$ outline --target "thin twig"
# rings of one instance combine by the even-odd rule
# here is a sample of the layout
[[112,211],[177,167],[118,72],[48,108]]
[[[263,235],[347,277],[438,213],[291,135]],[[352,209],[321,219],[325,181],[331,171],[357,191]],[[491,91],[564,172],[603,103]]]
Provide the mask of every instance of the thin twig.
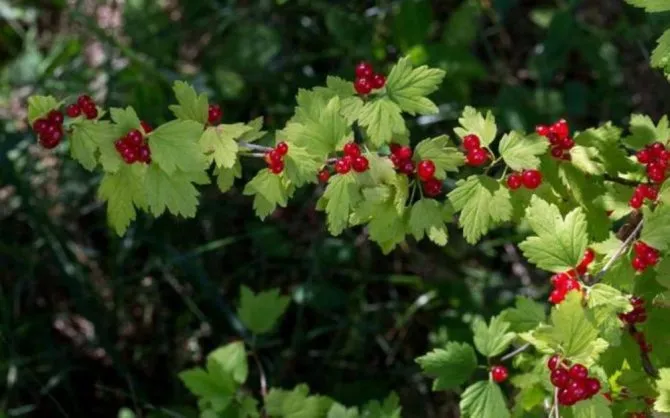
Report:
[[261,395],[264,399],[266,397],[268,392],[267,389],[267,381],[265,373],[262,365],[258,356],[255,351],[251,351],[251,354],[254,359],[259,370],[260,380],[260,387]]
[[273,148],[256,144],[250,143],[243,141],[239,141],[238,144],[240,147],[250,149],[248,150],[253,150],[265,152],[268,152],[273,150]]
[[550,418],[552,416],[555,418],[560,418],[559,404],[558,399],[558,388],[554,388],[554,404],[552,410],[550,414]]
[[601,270],[594,276],[590,284],[594,284],[600,281],[606,273],[624,252],[636,237],[641,230],[643,223],[641,219],[634,229],[628,236],[620,246],[614,254]]
[[500,358],[501,361],[505,361],[523,352],[529,348],[531,347],[530,343],[527,343],[517,348],[511,352],[505,355]]
[[641,184],[642,183],[633,180],[629,180],[609,175],[610,174],[605,174],[604,177],[605,180],[623,185],[630,186],[637,186]]

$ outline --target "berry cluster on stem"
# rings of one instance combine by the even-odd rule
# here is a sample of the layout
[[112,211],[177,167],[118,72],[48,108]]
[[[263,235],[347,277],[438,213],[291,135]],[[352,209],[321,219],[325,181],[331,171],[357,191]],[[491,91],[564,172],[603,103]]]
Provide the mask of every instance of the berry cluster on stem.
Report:
[[647,318],[647,314],[644,305],[644,299],[634,296],[630,298],[631,305],[632,304],[634,309],[629,312],[619,314],[618,316],[625,324],[629,325],[633,325],[645,322]]
[[506,180],[507,187],[511,190],[516,190],[523,186],[528,189],[533,190],[540,186],[542,182],[543,178],[541,172],[538,170],[532,169],[530,170],[525,170],[520,173],[514,172],[509,175]]
[[354,83],[354,88],[359,95],[367,95],[373,90],[379,89],[383,88],[386,82],[385,76],[375,72],[373,67],[369,62],[362,61],[356,66],[355,71],[356,77]]
[[658,190],[655,186],[646,184],[641,184],[635,188],[633,195],[629,201],[629,206],[635,209],[639,209],[643,204],[645,199],[649,200],[654,201],[658,198]]
[[275,174],[278,174],[282,172],[284,168],[284,158],[288,151],[289,147],[287,143],[282,141],[277,144],[274,148],[264,154],[264,159],[270,171]]
[[468,165],[477,167],[482,165],[486,163],[489,159],[489,153],[485,148],[481,147],[480,138],[474,134],[470,134],[463,137],[463,146],[466,151],[466,161]]
[[582,259],[577,267],[567,272],[564,272],[551,276],[551,282],[553,289],[549,297],[549,302],[553,304],[561,303],[564,300],[567,293],[573,290],[581,291],[581,285],[577,279],[577,275],[585,274],[590,264],[595,260],[595,253],[592,249],[587,248]]
[[38,140],[41,146],[47,149],[52,149],[59,145],[64,136],[63,127],[64,116],[59,110],[52,110],[47,114],[46,118],[37,119],[33,124],[33,129],[38,136]]
[[367,171],[369,167],[369,162],[367,158],[363,156],[359,145],[353,142],[345,143],[343,150],[344,155],[336,160],[334,167],[336,172],[339,174],[347,174],[352,168],[355,172],[360,173]]
[[663,182],[666,177],[669,164],[670,164],[670,151],[668,151],[663,143],[659,142],[655,142],[648,145],[636,153],[637,161],[646,166],[646,171],[648,179],[653,183],[659,184]]
[[632,265],[635,270],[639,272],[643,272],[647,268],[650,266],[654,266],[658,263],[660,256],[659,251],[652,247],[642,241],[637,241],[633,247],[635,255],[632,261]]
[[144,137],[152,130],[150,125],[142,120],[141,126],[145,133],[143,134],[139,129],[133,129],[124,136],[115,141],[115,148],[125,163],[130,164],[137,162],[148,164],[151,163],[151,151],[148,144],[148,138]]
[[599,380],[589,376],[588,370],[584,365],[577,363],[571,366],[567,359],[562,359],[557,355],[552,355],[547,362],[547,366],[550,371],[550,382],[558,389],[558,404],[566,406],[570,406],[582,400],[590,399],[600,391],[601,385]]
[[536,126],[536,133],[548,139],[551,146],[550,153],[554,158],[561,160],[570,160],[570,150],[575,146],[575,142],[570,136],[570,131],[568,123],[565,119],[561,119],[551,125],[540,125]]

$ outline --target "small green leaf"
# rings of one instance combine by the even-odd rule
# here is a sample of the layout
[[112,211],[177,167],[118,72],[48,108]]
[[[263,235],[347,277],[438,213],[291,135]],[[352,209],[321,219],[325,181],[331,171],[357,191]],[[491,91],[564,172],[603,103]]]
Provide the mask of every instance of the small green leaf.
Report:
[[251,127],[241,123],[234,124],[222,124],[215,127],[208,127],[202,134],[199,140],[199,144],[202,152],[208,156],[208,163],[215,162],[217,168],[232,168],[237,160],[237,155],[239,148],[235,140],[245,133],[251,130]]
[[643,209],[644,217],[644,222],[640,238],[643,242],[660,251],[667,249],[670,244],[670,208],[666,205],[661,205],[652,211],[646,207]]
[[262,130],[263,124],[263,118],[264,117],[260,116],[247,123],[247,125],[250,129],[241,135],[237,140],[251,143],[265,136],[267,132]]
[[47,115],[50,111],[55,109],[59,107],[59,103],[54,97],[50,96],[40,96],[37,95],[28,97],[28,119],[31,124],[36,120]]
[[670,4],[665,0],[626,0],[626,2],[632,5],[637,7],[644,8],[647,13],[657,12],[670,11]]
[[393,392],[381,403],[376,400],[370,401],[363,407],[362,416],[364,418],[401,418],[401,409],[398,396]]
[[654,410],[660,412],[670,412],[670,368],[664,368],[659,370],[659,377],[656,382],[656,387],[659,394],[654,404]]
[[173,86],[175,96],[179,104],[177,105],[170,105],[169,108],[178,119],[183,120],[190,120],[205,124],[208,119],[208,108],[209,106],[207,96],[203,93],[198,95],[195,89],[189,84],[182,81],[176,81]]
[[448,146],[449,138],[445,135],[423,140],[415,148],[414,159],[417,163],[422,160],[431,160],[434,164],[436,168],[435,177],[442,180],[446,178],[447,172],[457,172],[459,167],[463,165],[465,160],[463,154],[454,147]]
[[119,138],[118,132],[114,125],[106,121],[79,120],[71,125],[73,130],[70,140],[71,153],[72,157],[80,162],[90,172],[97,164],[99,150],[99,158],[104,170],[113,172],[117,170],[122,162],[120,157],[114,146],[114,141]]
[[422,240],[425,234],[431,241],[438,245],[442,246],[446,245],[448,237],[448,233],[445,222],[449,217],[445,218],[445,211],[443,206],[437,200],[424,198],[416,202],[411,209],[408,225],[409,230],[417,240]]
[[386,92],[389,98],[398,105],[401,110],[407,112],[412,115],[419,114],[434,114],[438,113],[438,108],[433,102],[425,97],[438,89],[445,75],[445,71],[440,69],[430,68],[424,65],[416,68],[413,68],[409,58],[405,57],[400,59],[396,65],[392,68],[388,76],[386,84]]
[[200,123],[189,120],[175,120],[160,126],[149,135],[148,143],[151,151],[152,159],[165,172],[170,176],[176,169],[186,172],[190,172],[204,170],[207,166],[207,162],[198,144],[198,140],[201,136],[203,127]]
[[507,408],[506,401],[500,388],[494,381],[480,381],[468,387],[461,396],[460,407],[462,418],[510,418],[510,414]]
[[319,107],[304,109],[298,108],[303,111],[304,116],[300,117],[301,123],[290,122],[279,136],[284,137],[289,144],[289,151],[293,144],[308,150],[312,154],[324,157],[338,148],[352,137],[351,129],[349,125],[340,113],[340,99],[335,97]]
[[649,144],[658,140],[665,142],[670,136],[670,123],[667,116],[663,116],[656,125],[649,116],[638,114],[632,114],[630,122],[630,129],[631,135],[623,140],[625,144],[635,149],[640,149]]
[[246,380],[248,376],[248,367],[246,350],[243,342],[237,341],[218,348],[210,353],[207,357],[209,373],[218,378],[214,371],[215,368],[219,368],[218,373],[222,372],[229,376],[232,376],[233,380],[239,384],[243,384]]
[[217,411],[222,411],[232,402],[235,389],[232,379],[222,376],[216,376],[216,378],[201,368],[195,368],[180,372],[178,376],[190,392],[208,402]]
[[517,295],[515,307],[507,309],[504,313],[503,319],[510,324],[510,329],[515,332],[524,332],[533,329],[539,324],[546,321],[545,306],[526,297],[518,296]]
[[125,109],[119,108],[110,108],[110,115],[112,119],[117,126],[117,130],[120,135],[125,135],[132,130],[137,129],[141,129],[141,125],[140,120],[137,115],[135,111],[132,107],[126,107]]
[[242,170],[241,165],[239,159],[238,159],[235,164],[232,168],[218,168],[214,170],[214,174],[216,177],[216,181],[217,185],[222,193],[227,192],[233,186],[235,179],[241,178],[242,174]]
[[471,346],[465,343],[449,342],[444,349],[436,349],[416,359],[425,374],[435,379],[433,386],[434,391],[453,389],[466,382],[475,370],[477,366],[477,361],[475,352]]
[[454,129],[455,133],[461,138],[467,135],[472,134],[477,135],[479,138],[482,146],[487,146],[491,144],[495,138],[497,133],[497,128],[494,116],[489,110],[485,117],[474,108],[467,105],[459,119],[460,127]]
[[632,307],[628,297],[618,290],[608,285],[602,283],[598,283],[592,286],[588,294],[588,306],[592,308],[599,306],[607,306],[618,312],[622,312],[629,311]]
[[568,293],[564,301],[552,309],[550,318],[551,326],[551,335],[561,349],[563,355],[573,360],[578,357],[591,354],[593,350],[592,345],[595,343],[598,336],[598,329],[595,327],[593,319],[584,308],[581,303],[582,297],[581,292],[573,291]]
[[[652,67],[657,68],[663,69],[666,74],[670,73],[670,29],[668,29],[659,37],[657,41],[657,45],[654,49],[651,56],[651,63]],[[663,6],[667,8],[664,10],[670,10],[670,6],[667,3]]]
[[276,388],[272,388],[265,398],[265,409],[268,415],[272,417],[291,418],[302,418],[323,417],[332,406],[333,401],[327,397],[315,395],[309,395],[309,388],[303,384],[297,386],[291,391]]
[[391,141],[395,135],[404,135],[407,130],[404,120],[401,115],[401,110],[399,106],[386,96],[382,96],[367,102],[361,110],[358,119],[360,125],[366,129],[370,141],[376,146],[380,146]]
[[607,399],[603,396],[594,396],[594,397],[579,402],[572,407],[572,412],[573,418],[612,418],[612,412]]
[[355,175],[352,172],[345,175],[336,175],[331,177],[324,193],[323,197],[327,202],[325,208],[327,216],[328,228],[331,234],[338,235],[347,227],[350,212],[361,199],[360,187],[357,184]]
[[537,169],[541,162],[538,156],[545,153],[548,147],[548,141],[536,134],[532,134],[528,136],[523,136],[516,132],[512,132],[504,135],[500,143],[499,151],[504,161],[512,170],[519,171],[526,169]]
[[292,184],[298,187],[308,183],[314,183],[317,179],[317,174],[319,170],[323,165],[323,159],[318,155],[311,154],[308,149],[293,144],[289,146],[288,152],[284,159],[285,166],[284,175],[290,180]]
[[588,242],[586,218],[580,208],[574,209],[563,219],[558,208],[533,195],[526,215],[532,229],[537,235],[528,238],[519,245],[526,257],[533,263],[542,269],[554,272],[560,272],[568,270],[577,266],[582,258]]
[[186,218],[194,217],[197,210],[199,193],[193,184],[206,184],[209,180],[204,172],[184,172],[177,170],[169,174],[164,171],[153,162],[148,168],[145,180],[147,201],[149,209],[154,216],[159,216],[164,213],[166,209],[171,213],[175,215],[180,215]]
[[502,316],[496,316],[490,319],[488,327],[484,320],[477,316],[472,325],[475,346],[480,353],[487,357],[494,357],[505,351],[516,337],[515,333],[509,331],[510,327],[510,323],[506,322]]
[[357,408],[350,408],[348,409],[344,406],[340,404],[335,403],[331,407],[327,414],[326,418],[359,418],[360,416]]
[[247,328],[256,334],[260,334],[265,333],[271,330],[287,308],[291,298],[285,296],[281,296],[278,289],[272,289],[255,294],[246,286],[241,286],[240,304],[238,310],[238,315]]
[[131,221],[135,220],[136,214],[135,207],[141,208],[146,207],[146,193],[143,187],[144,181],[145,168],[137,165],[130,166],[126,165],[115,173],[106,173],[102,180],[98,191],[98,195],[100,199],[107,202],[107,214],[110,224],[114,228],[118,235],[122,235],[129,225]]
[[257,216],[263,219],[275,210],[277,205],[285,207],[287,203],[289,195],[289,190],[285,183],[279,175],[274,174],[267,169],[263,169],[244,187],[243,195],[254,195],[254,206]]

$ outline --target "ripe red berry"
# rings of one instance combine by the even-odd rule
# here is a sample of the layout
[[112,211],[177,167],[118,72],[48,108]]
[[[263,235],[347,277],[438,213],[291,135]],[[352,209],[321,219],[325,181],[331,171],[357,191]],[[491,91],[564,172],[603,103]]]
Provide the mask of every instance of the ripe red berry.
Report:
[[550,380],[552,384],[556,387],[561,388],[567,388],[570,382],[570,378],[567,371],[561,368],[558,368],[553,370],[550,374]]
[[551,370],[553,371],[554,370],[558,367],[560,361],[560,357],[559,356],[555,354],[550,357],[547,362],[547,367]]
[[545,137],[550,133],[550,129],[548,126],[544,125],[537,125],[535,128],[536,133],[540,135],[541,136],[545,136]]
[[425,195],[429,197],[433,197],[437,196],[441,193],[442,189],[442,182],[435,178],[431,178],[423,183],[423,188]]
[[267,160],[265,161],[269,160],[268,164],[272,164],[271,165],[276,163],[283,162],[283,157],[276,149],[272,149],[272,150],[266,153]]
[[142,133],[138,130],[134,129],[129,132],[126,136],[128,142],[130,146],[138,147],[142,145],[143,143],[143,137]]
[[572,379],[577,380],[582,380],[588,377],[588,371],[585,366],[582,366],[584,365],[577,363],[579,364],[574,364],[569,370],[569,375]]
[[335,171],[339,174],[344,174],[348,173],[351,169],[351,164],[349,159],[342,158],[337,160],[334,166],[335,167]]
[[356,79],[354,83],[354,87],[356,91],[359,95],[365,95],[371,92],[372,88],[372,85],[369,79],[365,77],[360,77]]
[[274,174],[278,174],[282,172],[284,168],[284,162],[280,160],[278,161],[273,161],[273,162],[269,167],[270,171]]
[[505,366],[501,365],[496,365],[491,368],[491,376],[494,381],[498,383],[501,383],[508,379],[508,371]]
[[561,143],[562,148],[568,150],[574,147],[575,146],[575,142],[572,138],[568,137],[564,138]]
[[629,201],[629,206],[634,209],[639,209],[643,204],[643,200],[640,196],[634,195]]
[[650,146],[651,153],[656,157],[660,157],[661,152],[665,150],[665,146],[660,142],[655,142],[650,145]]
[[632,262],[632,266],[636,271],[641,272],[645,270],[647,266],[646,262],[644,260],[641,256],[637,256],[633,258]]
[[595,257],[595,253],[591,248],[587,248],[585,251],[583,258],[580,264],[584,264],[588,266],[588,265],[594,261]]
[[89,106],[91,107],[82,108],[87,119],[91,120],[97,118],[98,114],[98,109],[94,106]]
[[423,160],[418,163],[417,169],[417,174],[419,178],[423,181],[427,181],[433,177],[436,170],[435,164],[430,160]]
[[140,123],[143,130],[144,130],[145,134],[148,134],[153,131],[153,129],[151,125],[145,121],[141,121]]
[[383,88],[386,82],[386,79],[384,75],[378,74],[374,74],[370,80],[371,84],[374,89],[379,89]]
[[63,123],[64,119],[63,113],[57,110],[52,110],[48,113],[47,117],[48,121],[53,124],[60,125]]
[[327,168],[323,168],[318,174],[318,178],[321,183],[327,183],[330,177],[330,173],[328,169]]
[[353,158],[351,165],[354,171],[359,172],[365,172],[369,167],[369,163],[368,159],[364,156],[358,156]]
[[573,405],[579,400],[574,396],[573,392],[567,389],[561,389],[558,393],[557,399],[558,398],[559,405],[569,406]]
[[77,104],[71,104],[66,107],[66,112],[67,116],[71,118],[75,118],[81,115],[82,111],[80,106]]
[[592,397],[593,396],[599,392],[601,388],[601,385],[598,379],[594,378],[589,378],[584,381],[584,386],[588,397]]
[[651,161],[650,151],[648,149],[644,148],[636,153],[636,157],[639,163],[646,164]]
[[414,173],[415,167],[414,163],[410,160],[406,160],[401,164],[400,169],[399,169],[401,173],[408,175],[412,175]]
[[77,100],[77,104],[83,109],[87,105],[94,103],[93,99],[90,96],[86,95],[80,95]]
[[221,107],[217,104],[210,104],[208,110],[208,120],[209,124],[215,124],[219,122],[223,115],[223,113]]
[[353,142],[349,142],[344,145],[343,151],[345,155],[352,157],[356,157],[361,155],[361,151],[359,145]]
[[125,151],[124,150],[128,148],[126,141],[122,138],[115,141],[115,148],[119,153],[123,153]]
[[578,401],[581,400],[586,399],[587,395],[586,388],[585,388],[583,380],[572,380],[568,386],[568,390],[572,392],[572,396]]
[[537,188],[542,182],[542,174],[537,170],[527,170],[522,173],[522,177],[523,185],[527,188],[532,190]]
[[399,168],[403,162],[396,154],[391,154],[389,157],[394,166],[394,167]]
[[523,182],[521,174],[517,173],[512,173],[507,177],[506,182],[507,185],[509,189],[514,190],[518,189],[521,187]]
[[550,294],[548,301],[553,304],[558,304],[562,302],[564,300],[565,296],[565,291],[558,289],[554,289]]
[[636,241],[633,246],[634,252],[638,255],[642,255],[647,252],[650,247],[643,241]]
[[275,149],[280,156],[284,156],[288,153],[289,147],[287,143],[283,141],[280,141],[275,147]]
[[551,126],[550,131],[555,134],[558,138],[562,140],[568,136],[569,134],[569,127],[567,123],[564,119],[561,119]]
[[649,249],[642,257],[645,263],[649,266],[653,266],[657,264],[659,260],[659,254],[656,250],[652,249]]
[[466,159],[468,164],[472,166],[480,166],[484,164],[488,161],[488,153],[482,148],[476,148],[467,152]]
[[652,200],[656,200],[658,197],[658,191],[655,187],[651,186],[648,186],[644,188],[644,196],[649,199]]
[[138,152],[138,160],[139,162],[148,163],[151,161],[151,154],[150,149],[147,145],[143,145],[139,147]]
[[413,154],[413,153],[412,149],[408,146],[402,146],[397,150],[396,154],[400,160],[407,160],[411,158]]
[[50,124],[46,119],[40,118],[36,120],[35,120],[32,126],[33,130],[37,133],[40,134],[46,130]]
[[650,163],[647,167],[647,175],[650,180],[655,183],[660,183],[664,181],[665,175],[665,170],[660,166],[656,163]]
[[362,61],[357,64],[357,65],[355,69],[355,73],[357,78],[367,78],[372,76],[373,74],[373,68],[371,64],[367,62],[363,61]]
[[557,158],[561,158],[563,155],[563,148],[559,146],[555,146],[553,147],[552,147],[550,152],[553,157]]
[[551,281],[552,285],[556,288],[560,289],[564,289],[566,288],[568,283],[571,279],[571,278],[567,273],[563,272],[552,276]]
[[128,164],[132,164],[138,160],[138,153],[137,149],[132,147],[127,147],[121,154],[122,159]]
[[463,137],[463,147],[468,151],[474,150],[480,148],[480,141],[479,137],[473,134],[470,134]]

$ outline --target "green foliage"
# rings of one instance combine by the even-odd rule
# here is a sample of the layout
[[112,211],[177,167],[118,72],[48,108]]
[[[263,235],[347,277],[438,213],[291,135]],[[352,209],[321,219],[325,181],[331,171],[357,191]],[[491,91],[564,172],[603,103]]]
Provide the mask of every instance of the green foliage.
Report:
[[467,106],[464,110],[461,117],[458,120],[461,126],[461,127],[454,129],[455,133],[461,138],[467,135],[472,134],[477,135],[479,138],[482,146],[488,146],[493,142],[497,134],[497,127],[495,119],[492,113],[488,111],[485,116],[472,107]]
[[136,217],[136,208],[146,208],[148,204],[143,185],[146,168],[137,166],[126,166],[114,173],[106,173],[102,180],[98,192],[99,198],[107,202],[107,215],[110,224],[119,235],[123,234],[130,224]]
[[360,189],[357,183],[355,175],[352,172],[345,175],[338,175],[331,178],[322,198],[326,201],[325,210],[327,215],[328,227],[329,231],[334,235],[339,235],[347,227],[350,212],[361,199]]
[[408,229],[414,236],[419,241],[425,236],[438,245],[446,245],[448,237],[448,232],[445,224],[451,217],[451,211],[439,202],[433,199],[421,199],[414,204],[411,210],[408,225]]
[[238,315],[246,327],[256,334],[266,333],[272,329],[288,307],[290,300],[288,296],[280,296],[279,289],[273,289],[254,294],[247,286],[242,286],[238,311]]
[[425,97],[437,90],[441,83],[445,75],[445,71],[423,65],[414,69],[409,59],[405,57],[400,59],[390,72],[386,84],[386,93],[391,100],[397,104],[400,109],[412,115],[419,114],[434,114],[438,112],[437,106],[430,100]]
[[171,175],[177,170],[185,172],[193,172],[205,170],[207,164],[203,154],[197,143],[202,133],[202,125],[196,122],[188,121],[172,121],[160,126],[149,135],[149,146],[151,150],[152,159],[167,175]]
[[499,150],[501,156],[505,162],[512,170],[519,171],[526,169],[537,169],[540,165],[540,161],[539,156],[545,153],[548,147],[548,142],[535,133],[529,136],[523,136],[515,131],[511,133],[504,135],[500,143]]
[[314,395],[309,395],[309,389],[305,384],[296,386],[292,391],[272,388],[265,399],[265,410],[270,417],[287,418],[295,418],[320,417],[325,416],[333,404],[333,400],[324,396]]
[[645,208],[645,220],[640,237],[641,240],[654,248],[662,251],[668,248],[670,244],[670,207],[664,205],[658,207],[652,211]]
[[285,207],[287,203],[289,195],[289,188],[287,183],[279,176],[273,174],[267,168],[259,172],[245,187],[243,193],[246,195],[254,195],[254,209],[259,217],[263,219],[273,212],[277,205]]
[[494,357],[504,352],[516,337],[516,333],[509,332],[510,324],[504,320],[502,316],[497,316],[492,318],[487,326],[485,321],[478,317],[474,321],[472,325],[475,346],[480,353],[486,357]]
[[416,359],[425,374],[435,379],[433,383],[433,391],[452,389],[463,384],[473,373],[477,365],[477,361],[474,349],[469,344],[453,342],[448,342],[444,349],[436,349]]
[[659,370],[659,377],[656,383],[658,389],[659,395],[654,404],[654,410],[661,412],[670,412],[670,369],[667,368]]
[[50,96],[43,96],[35,95],[28,98],[28,119],[31,124],[36,120],[47,115],[49,111],[57,108],[60,104],[54,97]]
[[545,307],[541,304],[534,301],[526,297],[517,296],[516,301],[515,308],[510,308],[505,311],[502,318],[506,322],[510,324],[510,329],[515,332],[524,332],[533,329],[541,323],[545,322],[546,318]]
[[417,144],[414,153],[414,159],[417,163],[422,160],[429,160],[433,162],[436,168],[435,177],[442,180],[446,178],[448,172],[457,172],[459,167],[464,164],[464,157],[462,153],[455,148],[448,145],[450,139],[445,134],[437,137],[426,139]]
[[503,394],[499,386],[491,380],[487,381],[480,381],[466,388],[461,397],[460,406],[464,418],[509,418],[510,414],[507,408]]
[[173,88],[178,104],[169,106],[170,109],[178,119],[195,121],[205,125],[208,119],[208,107],[209,105],[207,96],[203,93],[198,95],[195,89],[189,84],[182,81],[175,81]]

